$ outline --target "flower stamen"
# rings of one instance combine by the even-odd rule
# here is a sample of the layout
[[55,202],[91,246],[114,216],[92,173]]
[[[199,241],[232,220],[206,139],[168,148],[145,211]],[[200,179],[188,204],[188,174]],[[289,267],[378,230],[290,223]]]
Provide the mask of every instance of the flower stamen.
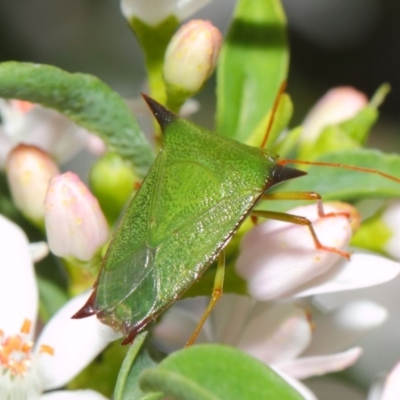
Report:
[[[24,376],[27,374],[32,364],[32,350],[34,343],[28,338],[32,325],[32,321],[28,319],[25,319],[20,329],[20,333],[12,336],[5,336],[3,331],[0,329],[0,367],[10,373],[11,377]],[[38,353],[45,353],[51,355],[55,354],[52,347],[47,345],[41,345]]]

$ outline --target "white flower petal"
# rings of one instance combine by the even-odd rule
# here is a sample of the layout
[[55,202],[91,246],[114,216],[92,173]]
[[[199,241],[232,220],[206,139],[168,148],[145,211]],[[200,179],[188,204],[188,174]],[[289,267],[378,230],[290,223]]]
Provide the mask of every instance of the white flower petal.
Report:
[[4,170],[8,154],[16,144],[14,141],[4,134],[4,130],[0,128],[0,170]]
[[386,379],[384,387],[382,396],[380,400],[396,400],[400,399],[400,363],[398,363],[390,373]]
[[311,340],[311,328],[305,310],[291,303],[277,303],[264,312],[250,319],[243,332],[242,336],[238,342],[237,347],[258,359],[266,363],[277,363],[297,357],[309,344]]
[[[173,305],[163,316],[161,320],[155,327],[153,331],[153,336],[159,346],[163,351],[170,352],[183,348],[186,343],[195,329],[208,304],[209,298],[204,296],[192,298],[182,300]],[[212,324],[209,317],[205,323],[195,343],[201,343],[212,342],[214,335],[212,331]]]
[[42,241],[43,242],[30,243],[29,245],[29,249],[31,256],[33,262],[36,262],[40,261],[46,257],[49,253],[49,248],[46,242]]
[[214,337],[212,338],[216,342],[234,346],[238,339],[243,329],[247,324],[255,301],[249,297],[235,294],[224,294],[218,302],[213,311],[210,317],[212,324]]
[[381,398],[385,381],[385,377],[383,375],[379,375],[374,379],[368,391],[367,400],[381,400]]
[[315,328],[312,342],[303,355],[307,356],[319,354],[329,354],[341,351],[352,346],[356,343],[372,330],[382,324],[387,319],[387,311],[379,305],[370,301],[354,301],[354,302],[346,304],[330,313],[314,317],[313,321]]
[[300,382],[284,372],[275,366],[270,366],[271,370],[272,369],[281,377],[288,383],[300,394],[301,394],[304,400],[317,400],[317,399],[313,393],[304,385]]
[[93,390],[76,390],[74,391],[57,391],[41,395],[40,400],[108,400],[103,395]]
[[38,294],[36,280],[29,250],[29,244],[25,234],[17,225],[0,215],[0,252],[1,256],[0,271],[0,327],[6,335],[18,333],[25,319],[29,319],[34,325],[38,306]]
[[154,26],[162,22],[167,18],[174,15],[180,20],[186,19],[191,15],[211,1],[212,0],[121,0],[121,9],[124,16],[129,20],[135,17],[151,26]]
[[43,355],[38,361],[40,370],[44,383],[44,388],[47,390],[61,387],[69,381],[97,356],[109,343],[108,337],[101,332],[105,329],[95,316],[88,318],[75,320],[70,317],[83,306],[88,296],[88,292],[74,298],[61,308],[54,317],[50,320],[41,333],[36,344],[36,350],[41,344],[45,344],[54,348],[54,356],[49,356]]
[[400,245],[399,247],[400,239],[400,228],[399,230],[400,222],[400,200],[395,200],[390,203],[387,208],[384,212],[382,216],[382,221],[386,226],[392,233],[392,236],[386,244],[385,249],[387,253],[396,259],[400,261]]
[[[300,286],[329,270],[340,257],[337,253],[317,249],[308,228],[290,223],[270,220],[255,227],[242,239],[241,251],[236,264],[237,274],[248,281],[248,290],[251,296],[259,300],[268,300],[290,295]],[[321,243],[326,246],[342,249],[346,246],[351,236],[350,224],[347,218],[341,216],[320,218],[318,215],[316,206],[308,206],[292,209],[289,214],[307,217],[312,222],[316,233]],[[325,206],[325,213],[338,211],[332,207]]]
[[350,366],[355,363],[362,353],[362,349],[358,347],[347,350],[347,351],[335,354],[301,358],[277,364],[278,368],[297,379],[305,379],[312,376],[327,374],[325,373],[340,371]]
[[370,254],[356,253],[351,256],[350,262],[344,260],[340,260],[326,273],[312,280],[305,285],[296,293],[295,297],[302,297],[325,293],[342,291],[355,289],[377,285],[393,279],[400,273],[400,264],[389,259],[381,256]]
[[54,110],[36,105],[25,117],[25,127],[23,131],[23,143],[35,145],[51,154],[61,163],[70,159],[76,154],[85,146],[87,131],[73,123],[68,118]]

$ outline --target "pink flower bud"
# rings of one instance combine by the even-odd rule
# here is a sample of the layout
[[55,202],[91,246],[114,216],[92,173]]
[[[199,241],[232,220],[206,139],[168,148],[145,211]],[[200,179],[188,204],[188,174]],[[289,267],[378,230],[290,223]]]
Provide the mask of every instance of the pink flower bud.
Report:
[[213,72],[216,66],[219,53],[222,42],[222,36],[219,30],[208,21],[198,20],[192,20],[181,27],[174,35],[166,51],[164,69],[164,77],[165,81],[174,91],[178,91],[190,94],[196,93],[203,85]]
[[49,182],[52,177],[60,172],[54,160],[48,154],[36,147],[22,144],[14,148],[8,157],[6,165],[7,177],[13,199],[17,207],[24,215],[27,218],[36,224],[41,225],[44,217],[44,200]]
[[307,141],[314,141],[324,128],[329,125],[340,123],[355,116],[359,111],[367,105],[368,100],[365,94],[351,87],[338,87],[330,90],[317,102],[308,114],[303,124],[303,139]]
[[52,252],[57,255],[63,257],[72,257],[84,261],[89,261],[99,249],[107,240],[109,235],[109,229],[105,218],[97,200],[75,173],[68,172],[63,174],[56,176],[51,180],[45,199],[45,222],[49,246]]

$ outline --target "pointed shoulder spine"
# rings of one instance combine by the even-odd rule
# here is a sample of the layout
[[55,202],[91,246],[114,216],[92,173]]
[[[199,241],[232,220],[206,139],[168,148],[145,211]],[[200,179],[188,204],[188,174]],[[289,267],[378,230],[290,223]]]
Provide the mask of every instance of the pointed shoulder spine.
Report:
[[177,118],[178,118],[176,114],[173,113],[156,101],[150,97],[143,93],[142,92],[142,96],[148,105],[154,116],[158,122],[163,132],[167,127],[167,126]]

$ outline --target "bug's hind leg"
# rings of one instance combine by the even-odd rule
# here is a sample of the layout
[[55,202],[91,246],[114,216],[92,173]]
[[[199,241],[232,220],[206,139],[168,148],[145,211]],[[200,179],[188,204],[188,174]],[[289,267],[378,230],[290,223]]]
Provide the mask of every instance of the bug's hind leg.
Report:
[[223,250],[218,257],[218,261],[214,284],[210,301],[206,309],[196,327],[194,331],[187,342],[185,348],[194,344],[205,322],[209,316],[215,306],[222,295],[223,288],[223,284],[225,272],[225,254]]
[[[312,223],[310,220],[304,217],[281,212],[254,210],[251,214],[253,216],[266,218],[307,226],[313,239],[316,248],[339,254],[341,256],[347,259],[350,259],[350,253],[341,250],[336,248],[323,245],[318,238]],[[263,200],[313,200],[317,201],[318,217],[325,218],[337,217],[342,216],[348,218],[350,217],[349,213],[344,211],[325,213],[323,207],[320,194],[313,192],[279,192],[275,193],[269,194],[263,196]]]

